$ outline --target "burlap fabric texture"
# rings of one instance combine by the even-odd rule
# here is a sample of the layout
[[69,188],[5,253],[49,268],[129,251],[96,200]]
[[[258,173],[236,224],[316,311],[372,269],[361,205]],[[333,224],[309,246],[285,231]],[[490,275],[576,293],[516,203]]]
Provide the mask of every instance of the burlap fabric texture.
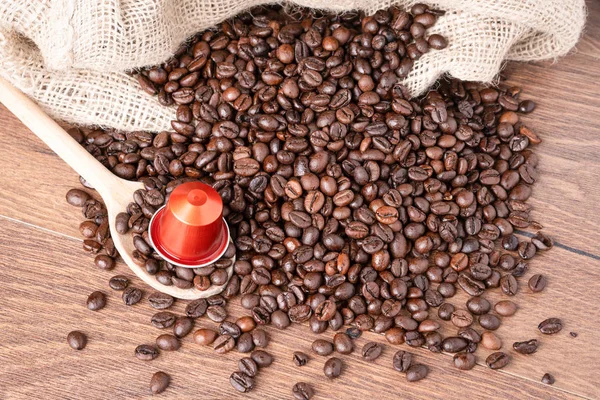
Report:
[[[123,71],[159,64],[168,58],[186,38],[254,6],[269,2],[264,0],[1,0],[0,5],[0,74],[35,100],[54,118],[81,125],[96,125],[126,131],[144,130],[153,131],[169,130],[174,111],[158,105],[157,100],[141,91],[136,80]],[[576,43],[583,29],[586,13],[584,0],[455,0],[437,1],[421,1],[446,12],[429,32],[443,34],[449,39],[449,47],[440,51],[431,51],[418,60],[405,83],[413,95],[420,95],[444,72],[464,80],[489,81],[495,77],[505,60],[529,61],[555,58],[566,54]],[[295,0],[293,4],[341,12],[359,9],[371,13],[394,4],[408,8],[418,1],[409,0]]]

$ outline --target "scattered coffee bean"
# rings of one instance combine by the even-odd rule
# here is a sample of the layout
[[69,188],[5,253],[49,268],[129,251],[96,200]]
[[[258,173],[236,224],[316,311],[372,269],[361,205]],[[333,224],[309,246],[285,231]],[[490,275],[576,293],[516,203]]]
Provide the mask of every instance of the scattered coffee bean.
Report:
[[454,366],[461,370],[471,370],[476,364],[476,360],[475,356],[471,353],[465,352],[454,354],[453,358]]
[[509,356],[506,354],[502,352],[497,352],[490,354],[486,359],[486,363],[489,368],[494,369],[500,369],[506,366],[509,362]]
[[241,372],[251,377],[255,377],[258,371],[258,366],[254,360],[253,360],[249,357],[244,357],[238,361],[238,367],[240,371]]
[[139,289],[132,287],[128,287],[123,291],[122,298],[122,299],[125,305],[130,306],[137,304],[141,299],[143,296],[143,292]]
[[562,322],[560,319],[556,318],[549,318],[539,323],[538,328],[542,334],[554,334],[560,332],[562,329]]
[[104,293],[100,291],[95,291],[88,296],[87,303],[87,307],[89,310],[96,311],[100,310],[105,307],[106,303],[106,297]]
[[194,332],[193,337],[195,343],[201,345],[210,345],[214,342],[218,335],[218,334],[215,330],[205,328],[201,328]]
[[111,289],[118,291],[122,291],[126,289],[127,288],[129,284],[129,280],[126,276],[122,275],[117,275],[112,277],[109,281],[109,285]]
[[334,347],[333,343],[323,339],[318,339],[313,342],[311,347],[313,351],[317,354],[321,356],[327,356],[333,353],[334,349]]
[[173,326],[173,334],[178,338],[182,338],[188,335],[191,331],[193,329],[194,323],[193,319],[186,317],[180,317],[176,319],[176,320]]
[[83,333],[79,331],[71,331],[67,336],[67,342],[72,349],[76,350],[80,350],[84,349],[87,343],[87,336]]
[[535,293],[542,291],[546,286],[547,282],[546,277],[540,274],[535,274],[530,278],[528,282],[528,286],[531,291]]
[[538,340],[534,339],[529,340],[521,342],[517,342],[513,343],[513,349],[517,352],[523,354],[531,354],[536,352],[539,345],[539,344]]
[[158,358],[159,352],[158,350],[155,346],[151,345],[141,345],[137,346],[134,353],[135,353],[136,358],[143,361],[147,361],[154,360],[157,356]]
[[297,351],[293,353],[293,357],[292,358],[295,365],[299,367],[306,365],[308,361],[308,355],[302,352]]
[[406,372],[406,377],[409,382],[413,382],[418,381],[423,379],[427,376],[428,372],[428,368],[425,365],[421,364],[412,364],[408,369]]
[[393,368],[397,371],[401,372],[405,372],[409,369],[412,364],[412,354],[408,352],[400,350],[394,354],[393,359]]
[[313,397],[314,393],[314,392],[310,385],[304,382],[299,382],[294,385],[292,389],[292,393],[294,397],[294,399],[299,400],[309,400]]
[[343,366],[342,360],[336,357],[332,357],[325,362],[323,369],[324,373],[326,377],[331,379],[339,377],[341,374]]
[[174,335],[168,334],[163,334],[157,337],[156,342],[157,347],[161,350],[170,351],[177,351],[180,347],[180,343],[178,339]]
[[541,382],[545,384],[552,385],[555,383],[555,379],[552,374],[546,373],[545,373],[542,378]]
[[383,346],[380,344],[376,342],[368,342],[363,346],[362,351],[362,357],[367,361],[373,361],[377,359],[381,354],[383,350]]
[[245,393],[250,391],[254,388],[255,382],[253,378],[240,371],[236,371],[231,374],[230,379],[230,383],[233,387],[235,389],[240,392]]
[[157,371],[159,372],[154,373],[151,379],[150,384],[150,389],[153,394],[158,394],[164,392],[170,384],[170,376],[162,371]]

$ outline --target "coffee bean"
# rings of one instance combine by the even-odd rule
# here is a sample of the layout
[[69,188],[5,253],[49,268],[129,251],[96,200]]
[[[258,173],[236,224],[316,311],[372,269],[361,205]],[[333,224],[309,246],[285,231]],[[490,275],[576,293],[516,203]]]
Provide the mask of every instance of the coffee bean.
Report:
[[269,340],[267,333],[264,330],[260,329],[256,329],[251,332],[252,336],[253,342],[256,347],[260,347],[264,348],[268,346]]
[[153,394],[160,394],[166,390],[170,383],[170,376],[162,371],[157,371],[159,372],[154,373],[151,379],[150,384],[150,389]]
[[258,370],[258,366],[255,361],[248,357],[244,357],[238,361],[238,367],[240,371],[248,376],[253,377],[257,376]]
[[327,378],[333,379],[340,376],[343,368],[342,360],[336,357],[332,357],[326,361],[323,368],[324,374]]
[[501,339],[497,337],[494,333],[487,331],[481,335],[481,345],[485,348],[491,350],[498,350],[502,347],[502,343]]
[[168,334],[164,334],[157,337],[156,342],[157,347],[161,350],[169,351],[173,351],[178,350],[180,346],[180,342],[174,335]]
[[87,308],[93,311],[97,311],[105,307],[106,303],[106,297],[104,293],[100,291],[96,291],[92,293],[88,296],[87,303]]
[[230,379],[230,383],[233,387],[233,388],[242,393],[245,393],[250,391],[254,388],[255,382],[253,378],[244,373],[239,371],[236,371],[231,374]]
[[530,278],[528,282],[528,286],[532,292],[536,293],[542,291],[546,286],[547,282],[546,277],[540,274],[535,274]]
[[119,291],[123,291],[127,288],[129,284],[129,280],[126,276],[122,275],[116,275],[118,276],[113,276],[109,281],[109,285],[111,289]]
[[555,380],[555,379],[552,374],[546,373],[545,373],[542,378],[541,382],[545,384],[551,385],[554,384]]
[[299,382],[294,385],[292,389],[292,393],[294,397],[294,399],[299,400],[309,400],[313,397],[314,393],[314,392],[310,385],[304,382]]
[[333,353],[334,349],[334,345],[330,342],[323,339],[318,339],[313,342],[311,347],[314,352],[319,355],[323,356],[327,356]]
[[224,321],[227,316],[227,312],[224,307],[220,306],[209,306],[206,310],[207,315],[210,320],[216,322],[220,322]]
[[87,343],[87,336],[83,333],[79,331],[71,331],[67,336],[67,342],[72,349],[76,350],[80,350],[84,349]]
[[136,358],[137,358],[143,361],[147,361],[154,360],[157,356],[158,358],[159,352],[158,350],[155,346],[151,345],[140,345],[138,346],[137,346],[134,353],[135,353]]
[[406,372],[406,377],[409,382],[413,382],[421,380],[425,378],[429,372],[427,367],[425,365],[421,364],[412,364],[408,369]]
[[534,339],[529,340],[521,342],[517,342],[513,343],[513,349],[519,353],[524,354],[531,354],[536,352],[539,345],[539,344],[538,340]]
[[234,338],[226,334],[224,335],[217,336],[213,343],[212,343],[214,351],[218,354],[222,354],[226,353],[230,351],[235,347],[236,343]]
[[186,315],[191,318],[199,318],[203,316],[207,311],[208,307],[208,303],[206,299],[201,298],[188,303],[185,310]]
[[306,365],[308,361],[308,355],[302,352],[296,351],[295,353],[294,351],[292,358],[295,365],[299,367]]
[[272,355],[262,350],[256,350],[251,353],[251,357],[256,363],[259,367],[267,367],[272,364],[273,360],[273,359]]
[[78,189],[72,189],[67,192],[66,196],[66,200],[68,204],[79,207],[83,207],[87,200],[90,199],[90,195],[86,192],[82,190]]
[[460,328],[470,326],[473,322],[473,318],[471,314],[466,310],[462,310],[461,309],[454,311],[451,316],[451,321],[455,326]]
[[561,331],[563,326],[561,320],[557,318],[549,318],[539,323],[538,328],[542,334],[553,334],[557,333]]
[[174,335],[178,338],[182,338],[188,335],[191,331],[193,329],[194,323],[193,319],[186,317],[180,317],[176,319],[176,320],[173,326],[173,331]]
[[515,303],[509,300],[502,300],[495,304],[494,309],[499,315],[507,317],[511,316],[515,314],[517,310],[517,307]]
[[168,328],[174,325],[177,319],[176,315],[170,312],[166,311],[162,311],[157,313],[152,316],[151,320],[151,324],[155,327],[159,329],[163,329]]
[[354,348],[352,340],[346,333],[338,333],[334,335],[333,340],[335,351],[341,354],[351,354]]
[[469,342],[465,339],[457,336],[458,337],[449,337],[445,338],[442,342],[442,347],[443,351],[450,353],[455,353],[463,351],[467,346]]
[[393,368],[400,372],[407,372],[412,364],[412,354],[402,350],[395,353],[393,357]]
[[214,342],[218,335],[218,334],[215,330],[205,328],[201,328],[194,332],[193,337],[195,343],[201,345],[210,345]]
[[362,351],[362,358],[368,361],[373,361],[377,359],[381,354],[383,350],[383,346],[381,344],[374,342],[368,342],[363,346]]
[[492,314],[484,314],[479,317],[479,324],[485,329],[491,330],[495,330],[499,328],[501,322],[499,318],[496,316]]
[[170,308],[174,301],[173,297],[164,293],[158,292],[154,292],[147,298],[152,308],[162,310]]
[[138,303],[141,299],[143,296],[143,292],[139,289],[131,287],[127,287],[123,292],[122,297],[123,302],[128,306],[134,305]]
[[241,334],[237,340],[237,350],[241,353],[248,353],[254,350],[254,345],[251,334],[247,332]]
[[475,356],[471,353],[465,352],[454,354],[453,358],[454,366],[461,370],[470,370],[476,365],[476,360]]
[[500,369],[504,367],[508,364],[510,359],[508,355],[502,352],[497,352],[490,354],[486,359],[486,364],[489,368],[494,369]]

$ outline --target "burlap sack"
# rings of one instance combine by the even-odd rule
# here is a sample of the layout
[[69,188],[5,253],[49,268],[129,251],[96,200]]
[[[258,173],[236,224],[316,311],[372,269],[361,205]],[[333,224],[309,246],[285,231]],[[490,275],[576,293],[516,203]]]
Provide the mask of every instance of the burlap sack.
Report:
[[[138,130],[160,131],[169,129],[173,111],[158,105],[156,100],[139,90],[137,81],[122,71],[158,64],[167,59],[187,37],[253,6],[270,2],[265,0],[3,0],[0,5],[0,74],[37,101],[53,117],[77,124],[103,126],[125,131]],[[443,72],[464,80],[491,81],[506,60],[528,61],[553,58],[566,54],[576,43],[585,24],[585,0],[450,0],[442,1],[420,0],[446,12],[429,32],[443,34],[449,39],[450,47],[441,51],[431,51],[416,62],[405,83],[414,95],[422,94]],[[409,7],[418,1],[410,0],[295,0],[294,4],[336,11],[362,9],[370,13],[393,4]]]

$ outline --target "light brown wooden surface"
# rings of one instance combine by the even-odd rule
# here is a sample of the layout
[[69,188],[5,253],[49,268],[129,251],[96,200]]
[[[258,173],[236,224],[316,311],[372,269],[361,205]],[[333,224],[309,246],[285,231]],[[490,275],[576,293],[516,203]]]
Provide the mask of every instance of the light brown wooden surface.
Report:
[[[314,336],[306,326],[295,326],[283,332],[268,326],[272,342],[268,350],[276,356],[275,363],[259,375],[256,389],[244,399],[291,399],[291,386],[298,381],[311,382],[317,391],[315,399],[362,399],[370,397],[385,399],[502,399],[539,398],[543,399],[600,398],[600,311],[598,304],[600,289],[600,28],[600,4],[590,3],[590,22],[576,52],[556,63],[510,64],[507,69],[510,82],[523,87],[524,97],[536,100],[538,110],[524,119],[545,141],[535,149],[540,158],[540,178],[531,201],[535,207],[533,215],[558,242],[554,249],[534,259],[515,299],[521,310],[513,317],[505,318],[498,332],[513,360],[505,370],[492,371],[483,365],[488,351],[477,350],[479,366],[470,372],[457,371],[451,364],[451,356],[403,346],[387,346],[383,356],[373,364],[362,361],[358,352],[343,357],[346,372],[338,379],[330,382],[321,374],[325,358],[312,355],[307,367],[295,368],[290,360],[293,350],[309,351]],[[80,211],[64,203],[65,191],[78,185],[78,176],[4,109],[0,107],[0,351],[0,399],[114,399],[149,398],[148,383],[152,373],[162,369],[174,378],[163,399],[230,399],[238,397],[227,381],[241,355],[234,351],[221,357],[185,338],[180,352],[163,353],[153,362],[139,362],[132,354],[138,344],[152,342],[160,332],[148,323],[153,311],[145,301],[131,308],[124,307],[119,295],[108,287],[107,280],[118,272],[130,276],[134,285],[149,290],[122,264],[111,272],[96,270],[89,256],[83,254],[77,226],[82,219]],[[398,348],[411,350],[431,371],[427,380],[411,384],[391,368],[391,357]],[[543,342],[536,354],[527,357],[511,351],[513,341],[539,338]],[[541,320],[555,316],[563,319],[564,331],[552,336],[541,335],[536,327]],[[93,313],[84,306],[87,295],[97,289],[109,295],[107,308]],[[66,345],[66,334],[75,328],[89,335],[88,347],[79,353]],[[544,292],[532,295],[526,287],[527,277],[540,272],[548,276],[549,284]],[[542,385],[539,380],[546,371],[557,377],[554,386]],[[356,342],[358,350],[367,340],[384,340],[369,332]],[[485,295],[491,300],[506,298],[497,290]],[[242,315],[239,305],[229,307],[232,315]],[[456,296],[451,302],[464,306],[464,296]],[[212,326],[211,322],[201,318],[196,326]],[[174,310],[181,314],[185,302],[178,302]],[[330,339],[331,331],[319,336]],[[570,331],[579,333],[575,339],[569,335]]]

